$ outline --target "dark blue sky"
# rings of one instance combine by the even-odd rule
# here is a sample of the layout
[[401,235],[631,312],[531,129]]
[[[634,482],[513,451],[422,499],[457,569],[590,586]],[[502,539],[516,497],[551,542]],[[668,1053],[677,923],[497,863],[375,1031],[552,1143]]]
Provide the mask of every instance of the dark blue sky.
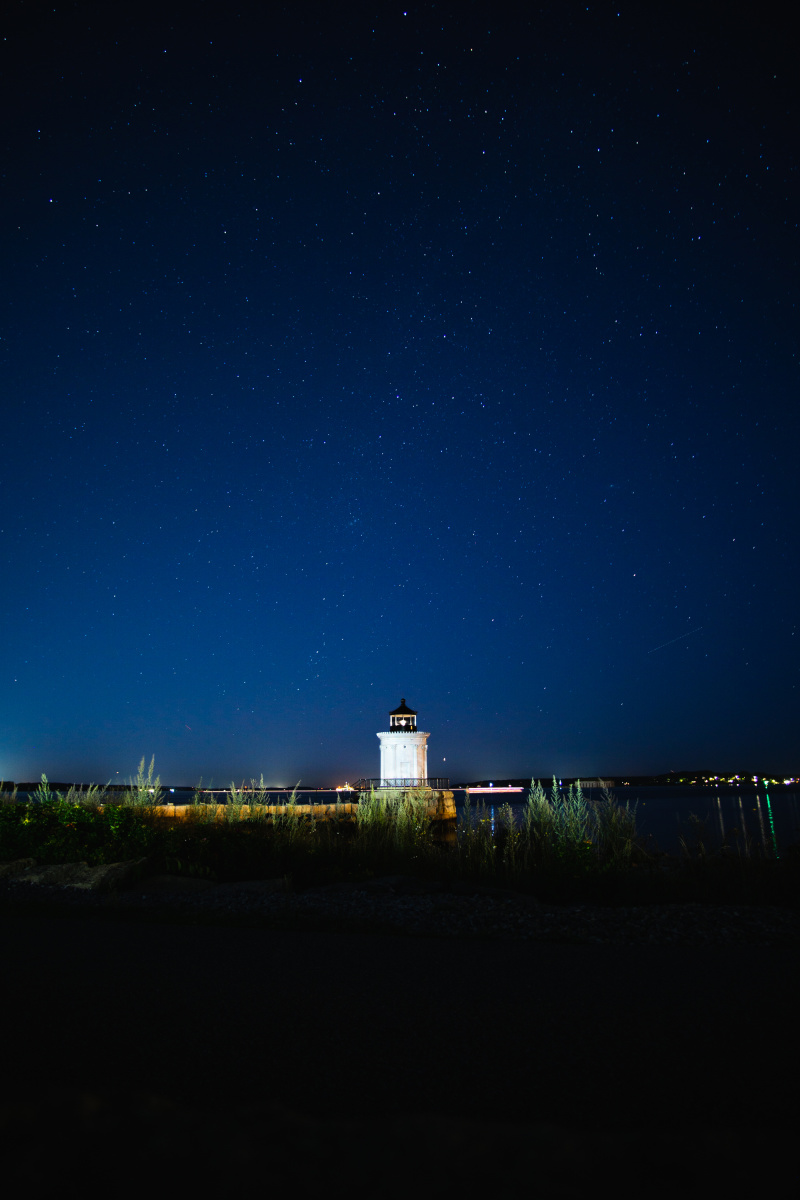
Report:
[[0,776],[126,779],[144,753],[170,783],[250,778],[321,785],[378,773],[378,731],[403,695],[430,732],[429,771],[454,778],[708,770],[797,771],[797,97],[787,31],[769,5],[739,24],[729,5],[546,5],[539,11],[485,4],[311,5],[132,5],[17,3],[2,28],[2,340],[3,442]]

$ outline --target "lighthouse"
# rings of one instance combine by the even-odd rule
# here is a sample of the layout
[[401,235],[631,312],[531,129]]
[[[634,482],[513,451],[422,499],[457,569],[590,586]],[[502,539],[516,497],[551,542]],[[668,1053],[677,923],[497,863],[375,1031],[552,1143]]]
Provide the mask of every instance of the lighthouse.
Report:
[[417,729],[417,712],[407,706],[404,697],[399,706],[389,714],[389,728],[376,734],[380,742],[380,778],[361,778],[355,787],[362,795],[358,803],[373,803],[378,789],[388,789],[383,794],[390,797],[400,795],[402,805],[407,803],[409,794],[424,795],[428,817],[445,823],[440,829],[450,828],[449,836],[455,837],[456,806],[449,779],[428,777],[427,740],[430,735]]
[[399,706],[390,713],[389,730],[377,733],[380,743],[380,787],[419,787],[430,786],[427,765],[427,740],[430,733],[418,731],[416,724],[417,713],[406,705],[403,697]]

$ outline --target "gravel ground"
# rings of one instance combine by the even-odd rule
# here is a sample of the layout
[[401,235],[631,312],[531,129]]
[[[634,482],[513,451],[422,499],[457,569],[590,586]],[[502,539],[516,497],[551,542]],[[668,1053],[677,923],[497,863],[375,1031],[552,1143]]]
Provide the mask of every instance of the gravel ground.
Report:
[[[617,1197],[635,1196],[637,1200],[688,1200],[723,1193],[730,1200],[772,1190],[788,1190],[797,1173],[791,1145],[767,1128],[721,1130],[701,1127],[690,1130],[637,1129],[635,1136],[511,1118],[453,1119],[446,1114],[348,1118],[337,1114],[320,1119],[267,1106],[258,1121],[248,1112],[215,1113],[213,1145],[209,1143],[209,1113],[154,1094],[112,1094],[61,1090],[22,1104],[9,1101],[0,1106],[0,1146],[8,1151],[4,1177],[29,1197],[51,1197],[62,1190],[65,1176],[82,1177],[90,1160],[94,1178],[124,1178],[129,1196],[153,1191],[153,1178],[166,1188],[247,1199],[264,1192],[265,1181],[296,1198],[316,1198],[342,1186],[350,1195],[380,1195],[387,1200],[437,1200],[449,1196],[489,1195],[510,1200],[535,1194],[541,1200],[579,1200],[611,1185]],[[47,1129],[48,1155],[41,1154],[42,1128]]]
[[[785,948],[800,941],[800,913],[782,908],[689,905],[613,908],[550,905],[496,889],[457,890],[404,877],[288,893],[280,880],[221,885],[185,878],[152,876],[113,892],[15,881],[0,883],[0,913],[10,916],[4,927],[4,1027],[16,1032],[4,1049],[5,1094],[0,1107],[0,1146],[9,1180],[31,1197],[51,1197],[68,1177],[121,1181],[125,1193],[139,1195],[157,1179],[163,1187],[219,1192],[246,1200],[270,1186],[304,1199],[343,1184],[351,1194],[438,1200],[447,1194],[581,1198],[609,1182],[617,1194],[649,1199],[772,1194],[798,1183],[795,1096],[797,987]],[[426,1005],[439,1015],[426,1023]]]
[[563,906],[541,903],[530,897],[490,888],[451,890],[444,885],[397,875],[363,884],[340,884],[300,891],[286,891],[282,879],[224,884],[171,876],[154,876],[119,891],[101,892],[74,886],[50,886],[13,880],[0,883],[0,910],[47,910],[168,919],[247,922],[269,926],[371,930],[418,936],[495,938],[519,940],[622,945],[800,945],[800,911],[772,906],[677,904],[634,907]]

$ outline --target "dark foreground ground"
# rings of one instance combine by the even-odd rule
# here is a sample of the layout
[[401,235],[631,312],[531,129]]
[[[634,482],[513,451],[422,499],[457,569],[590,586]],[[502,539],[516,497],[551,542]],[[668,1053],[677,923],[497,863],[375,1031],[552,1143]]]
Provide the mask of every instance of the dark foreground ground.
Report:
[[296,931],[16,914],[2,917],[2,1161],[5,1186],[29,1196],[58,1194],[74,1177],[85,1195],[182,1189],[236,1196],[264,1195],[278,1188],[295,1197],[346,1188],[358,1196],[581,1196],[610,1180],[617,1194],[644,1196],[733,1195],[797,1188],[796,1128],[800,1112],[797,1018],[800,982],[795,950],[783,947],[594,946],[406,937],[363,933]]

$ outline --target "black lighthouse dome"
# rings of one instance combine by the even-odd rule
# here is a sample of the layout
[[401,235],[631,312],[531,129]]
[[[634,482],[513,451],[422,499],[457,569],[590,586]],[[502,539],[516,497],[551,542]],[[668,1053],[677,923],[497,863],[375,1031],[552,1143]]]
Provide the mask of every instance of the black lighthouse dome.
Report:
[[405,698],[402,698],[399,706],[390,713],[390,730],[404,731],[408,732],[416,728],[416,711],[409,708],[406,704]]

